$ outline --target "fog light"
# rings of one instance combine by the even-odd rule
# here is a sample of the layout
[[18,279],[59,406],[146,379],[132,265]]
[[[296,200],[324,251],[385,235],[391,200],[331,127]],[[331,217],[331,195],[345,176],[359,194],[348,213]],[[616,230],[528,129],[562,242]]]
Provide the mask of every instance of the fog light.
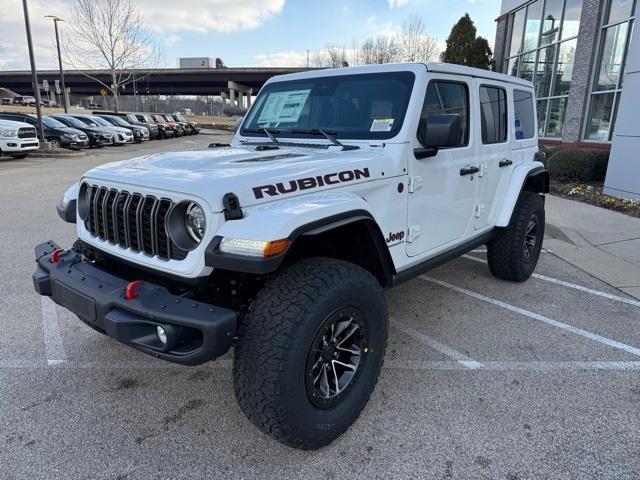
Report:
[[168,342],[167,334],[165,330],[162,326],[158,325],[156,328],[156,333],[159,340],[164,346],[166,346]]

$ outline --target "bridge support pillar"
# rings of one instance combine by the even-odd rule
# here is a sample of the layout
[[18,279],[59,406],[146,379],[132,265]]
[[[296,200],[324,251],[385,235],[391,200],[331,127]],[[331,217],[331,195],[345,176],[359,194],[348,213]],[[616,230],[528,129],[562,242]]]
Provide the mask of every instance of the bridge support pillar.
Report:
[[[232,101],[232,105],[241,108],[249,108],[251,101],[252,88],[246,86],[233,81],[228,81],[228,87]],[[235,93],[238,92],[237,100],[237,104],[236,102]]]

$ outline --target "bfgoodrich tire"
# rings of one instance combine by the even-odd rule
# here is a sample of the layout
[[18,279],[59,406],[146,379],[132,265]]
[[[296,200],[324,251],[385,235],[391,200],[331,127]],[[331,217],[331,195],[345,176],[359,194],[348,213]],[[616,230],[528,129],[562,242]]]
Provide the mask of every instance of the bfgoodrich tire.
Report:
[[541,250],[544,235],[545,221],[544,201],[542,196],[534,192],[524,191],[516,205],[509,225],[505,228],[498,229],[493,240],[487,244],[487,255],[489,268],[494,276],[506,280],[520,282],[526,281],[535,270]]
[[259,428],[284,444],[298,449],[316,449],[328,444],[345,431],[356,419],[366,404],[376,384],[383,362],[387,339],[388,323],[386,300],[380,284],[369,272],[353,264],[328,258],[310,258],[293,264],[271,279],[260,292],[240,325],[233,372],[236,398],[245,415]]

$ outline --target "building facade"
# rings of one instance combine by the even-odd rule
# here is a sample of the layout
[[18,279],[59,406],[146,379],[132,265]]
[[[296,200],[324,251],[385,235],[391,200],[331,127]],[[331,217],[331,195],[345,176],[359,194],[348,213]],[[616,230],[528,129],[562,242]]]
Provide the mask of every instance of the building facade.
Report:
[[[536,86],[539,136],[542,143],[595,148],[613,148],[606,185],[611,192],[632,198],[640,198],[640,158],[629,158],[629,144],[635,144],[635,152],[640,152],[640,77],[639,69],[640,42],[632,40],[638,0],[503,0],[497,26],[494,56],[497,70],[531,80]],[[634,175],[633,188],[627,182],[622,189],[616,179]],[[617,120],[624,118],[624,124],[617,125]],[[619,148],[618,143],[625,143],[624,148]]]

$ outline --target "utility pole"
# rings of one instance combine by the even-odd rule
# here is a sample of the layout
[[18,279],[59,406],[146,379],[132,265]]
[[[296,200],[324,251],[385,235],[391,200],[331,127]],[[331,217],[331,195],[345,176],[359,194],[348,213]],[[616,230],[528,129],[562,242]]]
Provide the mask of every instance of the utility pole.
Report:
[[34,55],[29,16],[28,11],[27,0],[23,0],[23,6],[25,23],[27,38],[30,61],[32,78],[32,84],[36,101],[36,107],[38,127],[38,136],[40,141],[44,142],[44,138],[42,121],[41,100],[36,68]]
[[309,57],[310,51],[308,48],[306,51],[307,56],[306,54],[306,68],[309,68]]
[[64,75],[62,63],[61,54],[59,35],[57,23],[65,21],[54,15],[46,15],[45,18],[52,18],[54,23],[55,32],[57,48],[59,66],[60,78],[62,90],[62,97],[64,109],[65,113],[68,113],[68,100],[65,85]]

